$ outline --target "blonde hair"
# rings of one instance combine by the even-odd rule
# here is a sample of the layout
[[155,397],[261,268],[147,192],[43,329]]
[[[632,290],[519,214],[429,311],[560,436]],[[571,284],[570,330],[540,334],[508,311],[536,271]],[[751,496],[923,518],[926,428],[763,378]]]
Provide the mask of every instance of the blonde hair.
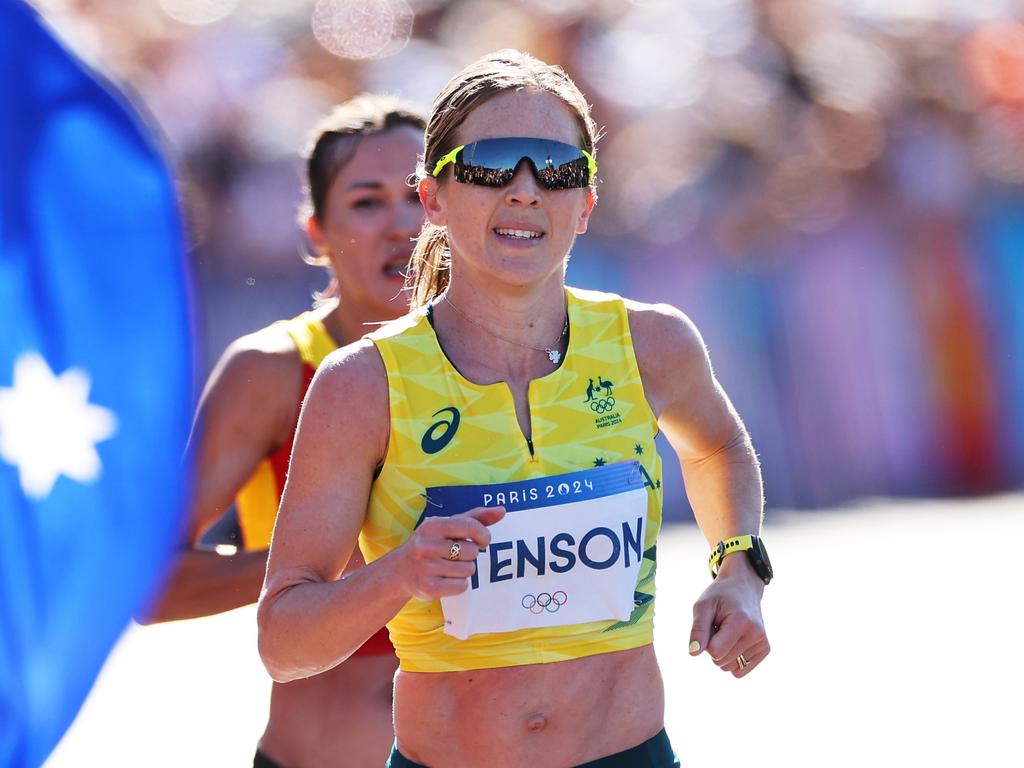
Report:
[[[526,53],[508,48],[485,55],[456,74],[442,89],[434,101],[426,129],[424,157],[417,167],[417,180],[427,177],[440,158],[456,146],[456,132],[473,109],[502,92],[529,89],[550,93],[563,101],[573,114],[579,126],[581,146],[594,156],[599,133],[590,113],[590,107],[582,93],[561,67],[548,64]],[[449,282],[450,250],[446,228],[428,222],[422,226],[412,257],[406,286],[410,293],[410,306],[414,309],[424,305],[445,290]]]

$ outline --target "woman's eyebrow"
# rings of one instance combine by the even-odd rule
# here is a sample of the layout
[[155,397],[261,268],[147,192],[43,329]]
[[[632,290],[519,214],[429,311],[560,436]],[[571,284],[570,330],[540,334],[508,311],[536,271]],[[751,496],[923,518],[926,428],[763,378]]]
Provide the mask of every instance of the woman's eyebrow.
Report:
[[384,185],[378,181],[364,180],[366,181],[354,181],[348,184],[345,189],[347,190],[364,189],[378,189],[383,188]]

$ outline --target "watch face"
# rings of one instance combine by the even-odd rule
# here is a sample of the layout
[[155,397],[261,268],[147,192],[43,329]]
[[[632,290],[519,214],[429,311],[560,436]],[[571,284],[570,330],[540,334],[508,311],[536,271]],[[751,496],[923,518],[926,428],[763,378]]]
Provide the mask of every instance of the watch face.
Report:
[[755,569],[764,582],[768,584],[773,577],[773,571],[771,563],[765,547],[760,537],[754,536],[752,538],[753,547],[750,551],[751,559]]

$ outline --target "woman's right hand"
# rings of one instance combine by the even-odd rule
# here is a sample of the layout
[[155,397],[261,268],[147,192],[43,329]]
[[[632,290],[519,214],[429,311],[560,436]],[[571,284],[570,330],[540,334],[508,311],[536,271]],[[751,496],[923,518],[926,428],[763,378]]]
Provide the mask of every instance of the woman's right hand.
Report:
[[[442,597],[458,595],[465,591],[475,570],[477,554],[490,544],[491,536],[488,527],[500,521],[505,515],[505,507],[478,507],[461,514],[448,517],[430,517],[420,524],[409,539],[395,551],[399,581],[412,597],[429,602]],[[458,559],[451,558],[454,553]]]

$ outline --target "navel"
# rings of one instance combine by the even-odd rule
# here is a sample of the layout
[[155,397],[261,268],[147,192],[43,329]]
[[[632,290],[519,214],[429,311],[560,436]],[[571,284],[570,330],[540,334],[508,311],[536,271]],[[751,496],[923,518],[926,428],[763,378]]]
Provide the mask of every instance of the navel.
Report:
[[538,733],[544,730],[547,724],[547,718],[542,714],[538,713],[534,713],[527,718],[527,730],[531,733]]

